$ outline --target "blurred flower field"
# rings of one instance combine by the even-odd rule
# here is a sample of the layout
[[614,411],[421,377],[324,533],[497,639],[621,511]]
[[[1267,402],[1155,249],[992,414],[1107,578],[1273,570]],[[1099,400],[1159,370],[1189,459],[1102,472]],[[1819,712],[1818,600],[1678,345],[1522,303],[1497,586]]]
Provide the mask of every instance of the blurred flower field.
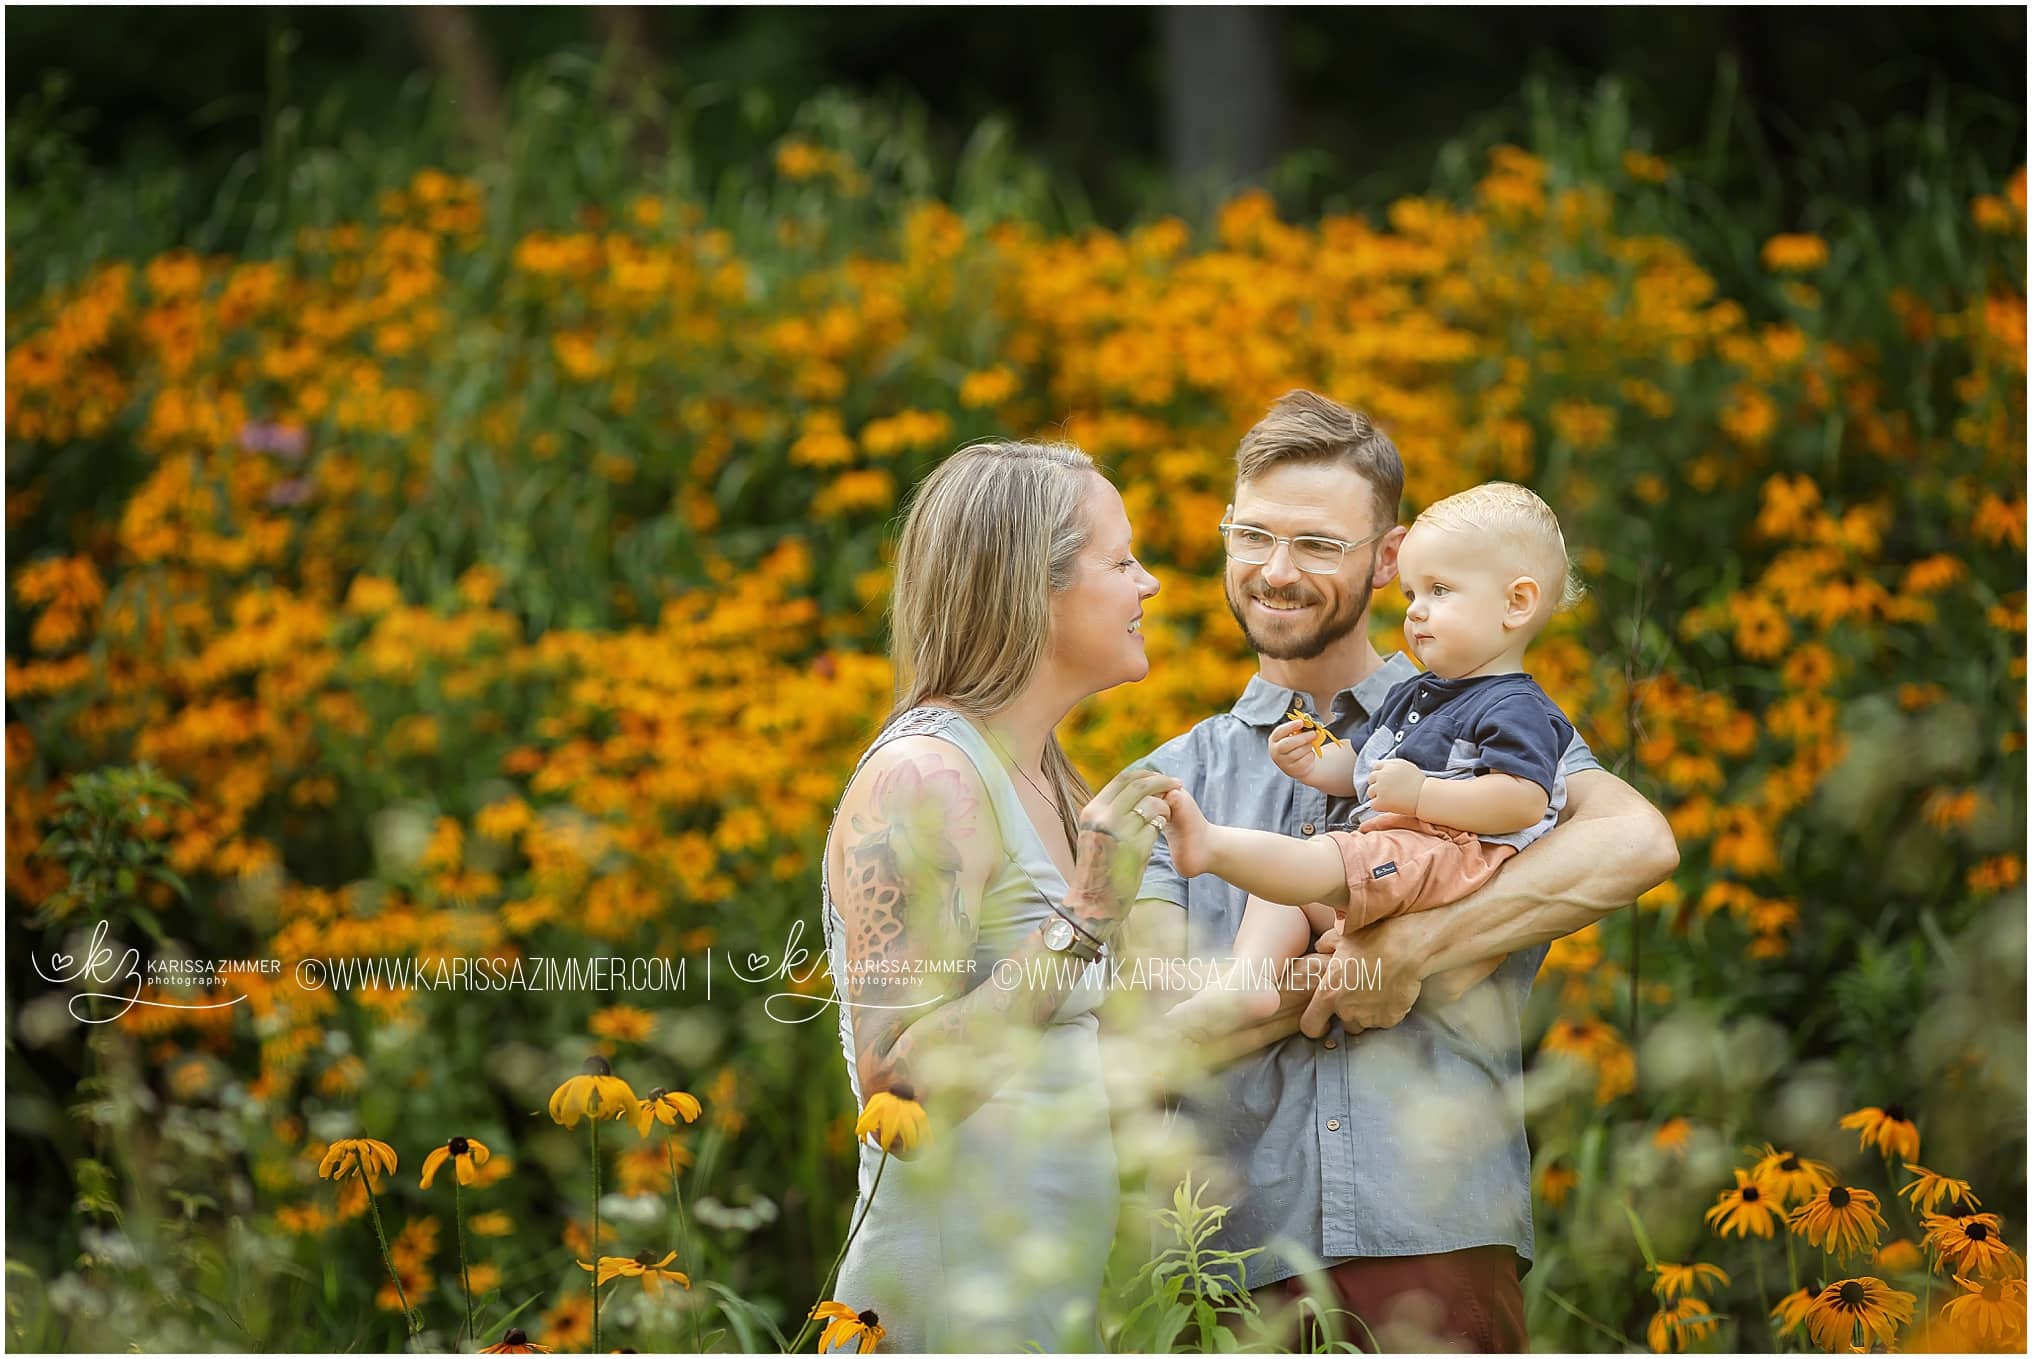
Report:
[[[1559,510],[1591,595],[1536,648],[1537,672],[1602,758],[1670,814],[1684,862],[1637,907],[1554,945],[1534,994],[1525,1100],[1534,1142],[1539,1256],[1525,1283],[1535,1344],[1567,1348],[1846,1348],[1854,1319],[1903,1349],[2023,1346],[2025,829],[2025,169],[1925,165],[1925,203],[1875,220],[1836,205],[1783,233],[1741,231],[1680,168],[1584,119],[1529,148],[1494,146],[1460,184],[1359,215],[1290,223],[1259,193],[1233,198],[1204,229],[1165,217],[1127,231],[1050,229],[1031,177],[985,154],[940,193],[896,129],[822,105],[766,168],[704,187],[534,122],[510,161],[475,175],[375,162],[358,192],[268,190],[259,249],[90,256],[69,239],[13,241],[7,330],[6,865],[11,1003],[8,1343],[22,1348],[398,1348],[413,1307],[433,1348],[452,1345],[471,1283],[480,1340],[590,1345],[587,1261],[677,1250],[673,1171],[691,1217],[681,1288],[612,1290],[602,1344],[763,1348],[797,1331],[849,1224],[854,1119],[828,1012],[767,997],[815,992],[817,854],[837,791],[887,707],[885,532],[906,490],[955,445],[989,434],[1064,434],[1111,469],[1161,591],[1146,625],[1153,675],[1076,713],[1069,748],[1096,780],[1233,699],[1253,667],[1222,600],[1218,535],[1237,437],[1279,393],[1308,385],[1369,410],[1407,455],[1407,512],[1481,478],[1527,480]],[[686,960],[681,991],[305,988],[300,961],[593,958]],[[143,1000],[233,1004],[81,1026],[23,956],[81,955],[98,919],[157,958],[281,960],[206,989],[150,984]],[[605,1139],[595,1242],[583,1141],[543,1114],[552,1092],[596,1052],[633,1087],[695,1094],[699,1120]],[[145,764],[185,792],[53,849],[65,789],[95,771]],[[400,1296],[375,1245],[362,1178],[319,1178],[335,1142],[379,1140],[401,1163],[377,1192]],[[457,1175],[464,1217],[411,1177],[454,1137],[492,1149]],[[103,890],[66,895],[67,864],[98,856]],[[1403,600],[1382,592],[1373,631],[1394,650]]]

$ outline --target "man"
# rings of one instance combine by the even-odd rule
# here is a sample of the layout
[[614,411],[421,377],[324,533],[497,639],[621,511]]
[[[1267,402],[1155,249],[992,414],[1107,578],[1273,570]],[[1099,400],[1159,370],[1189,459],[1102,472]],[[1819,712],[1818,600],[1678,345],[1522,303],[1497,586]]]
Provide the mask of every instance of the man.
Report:
[[[1628,903],[1671,873],[1679,857],[1664,819],[1640,795],[1603,769],[1577,737],[1563,760],[1570,800],[1562,824],[1509,862],[1485,889],[1451,906],[1389,919],[1340,938],[1312,997],[1236,1038],[1230,1050],[1248,1049],[1193,1109],[1211,1155],[1234,1176],[1220,1249],[1264,1249],[1248,1261],[1248,1282],[1263,1303],[1300,1296],[1299,1274],[1322,1262],[1339,1303],[1391,1346],[1437,1344],[1489,1352],[1527,1348],[1519,1274],[1532,1253],[1528,1154],[1518,1096],[1521,1010],[1548,943]],[[1261,664],[1236,705],[1160,748],[1147,763],[1179,778],[1213,820],[1305,837],[1351,824],[1352,807],[1284,776],[1269,760],[1267,736],[1296,702],[1345,739],[1400,681],[1421,673],[1403,653],[1380,657],[1367,636],[1371,595],[1395,577],[1403,471],[1397,449],[1364,415],[1309,391],[1284,396],[1241,441],[1231,524],[1261,531],[1242,535],[1225,526],[1227,600]],[[1180,879],[1161,840],[1146,874],[1132,929],[1136,947],[1159,957],[1218,957],[1229,948],[1244,910],[1244,894],[1213,876]]]

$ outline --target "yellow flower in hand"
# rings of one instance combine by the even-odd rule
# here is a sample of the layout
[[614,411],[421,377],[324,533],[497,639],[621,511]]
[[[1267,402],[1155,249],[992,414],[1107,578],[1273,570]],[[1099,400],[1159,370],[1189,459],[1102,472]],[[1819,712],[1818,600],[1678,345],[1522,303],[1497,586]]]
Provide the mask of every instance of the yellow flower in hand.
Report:
[[567,1080],[554,1091],[547,1109],[553,1119],[567,1128],[574,1127],[581,1118],[618,1120],[631,1116],[638,1101],[626,1082],[612,1074],[610,1065],[603,1057],[595,1056],[586,1060],[584,1073]]
[[1322,755],[1327,746],[1335,746],[1345,744],[1321,724],[1310,714],[1294,704],[1286,714],[1287,720],[1298,722],[1313,734],[1312,743],[1315,756]]
[[688,1093],[680,1091],[668,1091],[659,1086],[652,1089],[648,1098],[640,1101],[634,1116],[634,1122],[639,1135],[647,1136],[653,1122],[660,1122],[666,1126],[675,1127],[680,1119],[687,1124],[698,1119],[702,1108],[700,1101]]
[[350,1174],[365,1176],[370,1186],[378,1187],[380,1174],[393,1174],[397,1168],[397,1157],[393,1147],[372,1138],[340,1139],[331,1144],[319,1164],[320,1178],[340,1179]]
[[863,1138],[873,1134],[877,1144],[887,1151],[907,1156],[915,1150],[925,1136],[927,1117],[922,1105],[918,1103],[909,1087],[898,1086],[889,1091],[878,1092],[869,1098],[855,1126],[855,1137]]
[[422,1167],[420,1188],[428,1189],[432,1184],[435,1174],[448,1158],[453,1162],[459,1185],[468,1186],[474,1185],[476,1169],[490,1159],[489,1149],[476,1139],[454,1136],[443,1145],[429,1153]]

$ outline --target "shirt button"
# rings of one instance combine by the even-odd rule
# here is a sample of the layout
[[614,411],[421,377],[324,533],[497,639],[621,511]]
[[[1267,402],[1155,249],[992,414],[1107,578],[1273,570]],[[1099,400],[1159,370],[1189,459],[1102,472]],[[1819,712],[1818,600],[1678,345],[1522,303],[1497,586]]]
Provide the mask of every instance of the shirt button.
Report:
[[1336,1049],[1338,1045],[1337,1040],[1333,1039],[1327,1039],[1324,1043],[1324,1047],[1328,1050],[1332,1050]]
[[1408,722],[1414,724],[1418,722],[1420,717],[1419,713],[1413,711],[1408,716]]
[[1311,822],[1302,824],[1301,831],[1303,835],[1310,836],[1315,833],[1315,824]]
[[1328,1131],[1338,1131],[1341,1125],[1339,1119],[1330,1119],[1327,1124]]
[[1401,743],[1404,738],[1404,732],[1400,730],[1391,735],[1393,744],[1397,743]]

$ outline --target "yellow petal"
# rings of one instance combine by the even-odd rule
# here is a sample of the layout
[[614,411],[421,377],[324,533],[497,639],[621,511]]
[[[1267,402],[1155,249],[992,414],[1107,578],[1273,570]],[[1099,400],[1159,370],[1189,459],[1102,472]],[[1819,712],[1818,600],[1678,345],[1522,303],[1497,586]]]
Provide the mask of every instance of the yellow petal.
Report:
[[474,1166],[484,1165],[490,1158],[491,1154],[489,1149],[477,1139],[467,1138],[468,1144]]
[[688,1093],[680,1091],[672,1091],[665,1096],[665,1103],[674,1107],[687,1123],[691,1123],[699,1117],[702,1110],[701,1102],[695,1097]]
[[420,1188],[427,1189],[432,1185],[436,1171],[451,1154],[446,1146],[440,1145],[432,1150],[427,1156],[421,1170]]
[[646,1137],[655,1121],[655,1117],[650,1103],[645,1101],[641,1103],[631,1118],[639,1137]]
[[320,1161],[318,1171],[320,1178],[333,1178],[335,1174],[340,1173],[339,1168],[346,1155],[345,1144],[341,1143],[330,1146]]
[[456,1175],[460,1184],[464,1186],[469,1186],[473,1184],[476,1178],[474,1163],[472,1157],[458,1157],[454,1159]]

